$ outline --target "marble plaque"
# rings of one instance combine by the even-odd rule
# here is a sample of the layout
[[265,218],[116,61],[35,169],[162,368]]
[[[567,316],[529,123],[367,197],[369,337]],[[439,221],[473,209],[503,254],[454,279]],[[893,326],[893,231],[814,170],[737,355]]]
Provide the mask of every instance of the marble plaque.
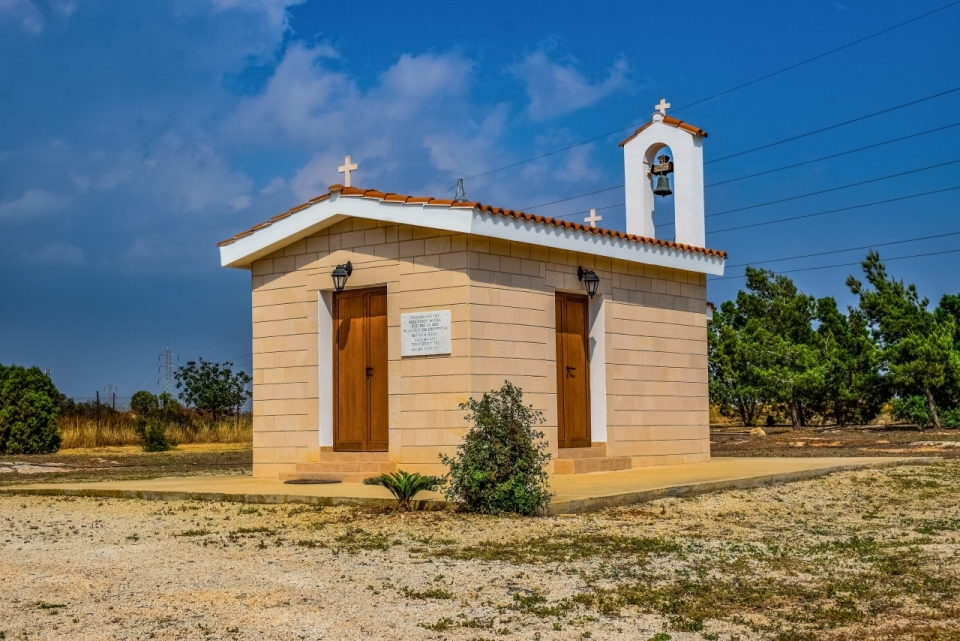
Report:
[[443,354],[451,354],[451,339],[450,328],[451,318],[449,310],[401,314],[401,357]]

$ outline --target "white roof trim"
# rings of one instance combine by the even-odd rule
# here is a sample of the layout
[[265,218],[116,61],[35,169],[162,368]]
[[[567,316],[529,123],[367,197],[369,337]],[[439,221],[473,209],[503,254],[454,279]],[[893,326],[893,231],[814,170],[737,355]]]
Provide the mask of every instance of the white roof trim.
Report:
[[514,241],[620,259],[628,261],[714,275],[723,275],[725,258],[681,249],[634,241],[501,215],[468,208],[440,207],[423,203],[390,202],[361,197],[343,196],[334,191],[330,197],[254,231],[220,247],[221,266],[250,269],[252,262],[296,241],[316,233],[348,217],[355,217],[391,223],[404,224]]

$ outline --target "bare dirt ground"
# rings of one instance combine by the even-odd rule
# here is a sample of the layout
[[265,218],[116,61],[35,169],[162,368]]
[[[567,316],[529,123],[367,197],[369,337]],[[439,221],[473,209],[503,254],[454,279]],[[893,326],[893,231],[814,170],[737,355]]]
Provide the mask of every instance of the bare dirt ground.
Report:
[[897,427],[879,428],[872,426],[868,429],[834,429],[824,430],[813,428],[796,430],[782,427],[762,428],[767,434],[763,436],[750,435],[749,429],[741,427],[711,428],[711,456],[807,457],[898,456],[937,456],[945,458],[960,458],[960,430],[920,431],[912,427]]
[[777,487],[717,493],[568,518],[496,518],[447,513],[398,513],[339,508],[0,496],[0,637],[10,639],[506,639],[755,640],[960,639],[960,461],[939,464],[849,472]]
[[136,446],[66,449],[52,455],[0,455],[0,486],[33,483],[57,483],[112,480],[129,480],[176,476],[196,476],[214,474],[249,474],[252,469],[252,449],[250,443],[224,444],[183,444],[168,452],[148,453]]

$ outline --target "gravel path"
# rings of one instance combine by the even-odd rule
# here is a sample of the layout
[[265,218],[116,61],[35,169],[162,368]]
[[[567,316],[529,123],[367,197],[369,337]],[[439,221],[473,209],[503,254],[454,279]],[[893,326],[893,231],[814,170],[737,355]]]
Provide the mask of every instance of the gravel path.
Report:
[[[0,496],[0,638],[22,639],[640,639],[733,639],[884,638],[949,638],[938,631],[958,628],[957,588],[960,464],[850,472],[779,487],[717,493],[687,500],[669,499],[632,508],[570,518],[495,518],[443,513],[398,514],[334,508]],[[785,584],[813,585],[841,571],[874,578],[873,557],[846,551],[850,537],[897,541],[894,551],[919,549],[911,564],[937,576],[939,611],[918,604],[930,595],[886,594],[886,612],[873,613],[874,596],[858,592],[859,606],[845,606],[846,618],[836,619],[840,601],[832,591],[818,607],[828,615],[787,616],[807,611],[803,601],[779,593],[751,605],[741,596],[713,596],[680,610],[649,594],[650,603],[629,596],[653,580],[665,587],[694,575],[705,585],[715,579],[768,581],[782,571]],[[804,636],[776,636],[800,620]],[[771,540],[802,546],[770,553]],[[690,607],[714,614],[699,623]]]

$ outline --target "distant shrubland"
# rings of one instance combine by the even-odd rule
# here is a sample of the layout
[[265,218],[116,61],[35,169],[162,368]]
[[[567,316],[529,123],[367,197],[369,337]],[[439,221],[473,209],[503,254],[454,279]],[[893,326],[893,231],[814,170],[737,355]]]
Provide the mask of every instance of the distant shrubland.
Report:
[[921,297],[915,285],[890,277],[877,252],[871,251],[862,264],[865,283],[850,275],[845,283],[858,299],[858,305],[841,311],[833,297],[816,298],[800,291],[789,277],[765,270],[746,267],[746,291],[740,291],[735,300],[723,303],[708,326],[711,413],[738,420],[745,425],[755,425],[763,415],[769,424],[785,422],[796,428],[827,423],[841,425],[866,423],[888,410],[895,419],[922,428],[960,427],[960,295],[944,295],[935,309],[929,309],[929,299]]
[[166,392],[156,396],[147,390],[133,394],[130,411],[117,410],[111,405],[94,401],[78,402],[61,393],[46,374],[37,367],[8,366],[0,365],[0,454],[42,454],[55,452],[60,448],[76,448],[106,446],[141,445],[148,451],[162,451],[181,443],[252,442],[252,418],[242,408],[251,396],[249,389],[250,377],[242,371],[234,372],[231,363],[211,363],[202,359],[197,363],[191,361],[177,371],[178,398]]

